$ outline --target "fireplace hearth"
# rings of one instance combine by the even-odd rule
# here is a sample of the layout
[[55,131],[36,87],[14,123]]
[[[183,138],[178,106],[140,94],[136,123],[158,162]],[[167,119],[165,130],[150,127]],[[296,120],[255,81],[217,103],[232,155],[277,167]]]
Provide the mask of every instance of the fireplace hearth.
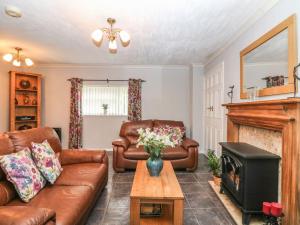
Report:
[[269,202],[278,202],[278,187],[279,165],[280,157],[257,147],[244,143],[223,142],[219,144],[222,146],[222,174],[221,179],[222,179],[220,192],[227,194],[230,198],[242,211],[242,223],[245,225],[249,225],[252,214],[262,214],[262,202],[266,201]]

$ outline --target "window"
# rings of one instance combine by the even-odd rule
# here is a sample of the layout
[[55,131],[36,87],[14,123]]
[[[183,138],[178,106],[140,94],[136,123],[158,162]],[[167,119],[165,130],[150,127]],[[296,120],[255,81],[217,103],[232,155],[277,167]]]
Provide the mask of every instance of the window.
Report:
[[[128,116],[128,86],[111,86],[107,87],[107,86],[88,85],[84,85],[82,95],[82,110],[83,115],[95,115]],[[107,110],[106,108],[107,105]]]

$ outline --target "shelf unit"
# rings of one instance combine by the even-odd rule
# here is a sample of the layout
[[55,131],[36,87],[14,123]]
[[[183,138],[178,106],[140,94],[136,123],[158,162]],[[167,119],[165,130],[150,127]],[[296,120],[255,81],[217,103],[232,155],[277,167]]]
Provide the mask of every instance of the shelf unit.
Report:
[[[10,77],[10,131],[25,129],[27,125],[27,129],[33,128],[40,127],[41,123],[41,82],[42,76],[39,74],[21,72],[13,71],[9,71]],[[26,120],[16,120],[16,116],[34,116],[34,119]],[[25,81],[30,84],[27,89],[21,86],[21,81]]]

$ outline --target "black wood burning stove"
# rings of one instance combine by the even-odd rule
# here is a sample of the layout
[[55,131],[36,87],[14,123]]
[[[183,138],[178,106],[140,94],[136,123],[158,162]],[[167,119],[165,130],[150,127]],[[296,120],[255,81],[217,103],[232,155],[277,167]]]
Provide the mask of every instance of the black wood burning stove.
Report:
[[280,157],[276,155],[246,143],[236,143],[224,142],[219,144],[222,146],[222,154],[221,158],[222,160],[221,193],[226,193],[231,199],[242,211],[242,222],[244,225],[248,225],[251,218],[251,214],[261,214],[262,210],[262,202],[266,201],[269,202],[277,202],[278,198],[278,186],[279,164]]

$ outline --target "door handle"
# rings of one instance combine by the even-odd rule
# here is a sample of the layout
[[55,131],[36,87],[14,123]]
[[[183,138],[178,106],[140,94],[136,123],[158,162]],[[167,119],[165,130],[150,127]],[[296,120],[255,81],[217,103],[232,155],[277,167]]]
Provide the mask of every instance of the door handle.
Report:
[[210,111],[214,111],[214,107],[212,106],[206,108]]

